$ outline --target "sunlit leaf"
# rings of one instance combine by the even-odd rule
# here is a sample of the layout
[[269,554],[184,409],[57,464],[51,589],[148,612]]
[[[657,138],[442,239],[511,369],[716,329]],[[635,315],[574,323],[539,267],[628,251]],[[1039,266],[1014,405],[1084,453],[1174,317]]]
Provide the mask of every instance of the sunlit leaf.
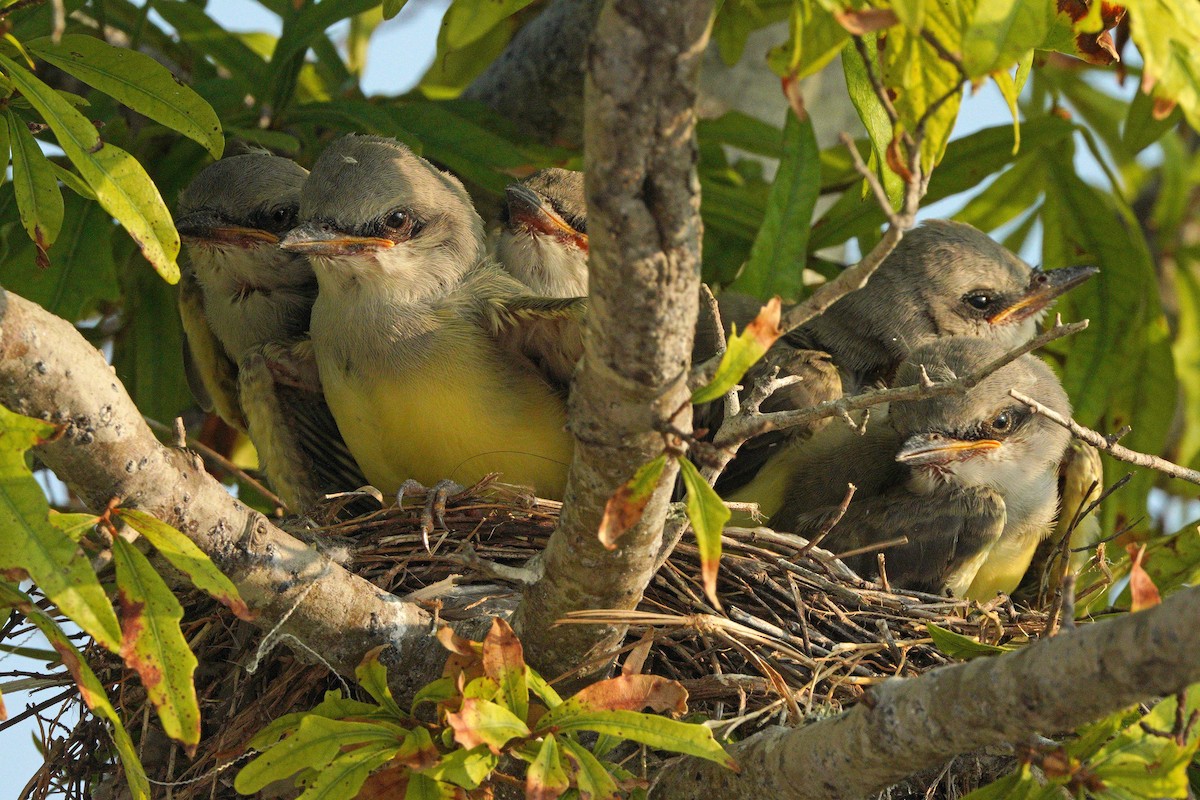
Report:
[[492,27],[481,37],[462,49],[449,48],[445,40],[446,34],[444,26],[439,32],[436,58],[419,83],[418,88],[424,96],[432,100],[444,100],[458,97],[477,76],[504,51],[511,38],[512,30],[510,25],[500,24]]
[[271,747],[240,770],[234,784],[237,791],[243,794],[253,794],[269,784],[287,778],[304,769],[321,770],[331,764],[345,746],[366,743],[391,746],[398,750],[399,743],[393,730],[378,724],[334,720],[309,714],[301,722],[295,733]]
[[740,333],[735,332],[728,339],[727,346],[712,380],[694,392],[692,398],[693,404],[707,403],[722,397],[739,384],[748,369],[761,359],[784,332],[780,327],[781,309],[781,299],[777,296],[767,302],[753,321]]
[[7,532],[0,536],[0,570],[18,570],[28,574],[44,595],[100,644],[116,653],[120,649],[121,629],[108,598],[100,585],[86,555],[72,539],[48,521],[49,507],[44,493],[26,464],[25,452],[31,447],[56,433],[55,426],[15,414],[0,405],[0,530]]
[[488,746],[481,745],[474,748],[455,750],[444,757],[434,766],[421,770],[424,775],[468,789],[473,789],[480,785],[498,764],[498,757],[492,753]]
[[529,708],[528,689],[526,678],[527,671],[521,643],[509,624],[499,617],[494,617],[491,628],[483,641],[483,666],[486,675],[496,681],[499,687],[498,701],[523,721],[527,718]]
[[88,184],[93,188],[101,205],[122,224],[138,244],[146,258],[168,282],[173,283],[179,279],[179,270],[175,261],[180,245],[179,236],[157,188],[135,158],[120,148],[102,141],[92,123],[40,80],[1,53],[0,65],[54,132],[60,146]]
[[371,743],[340,754],[333,762],[319,770],[315,779],[297,800],[351,800],[358,796],[360,790],[372,771],[387,763],[393,756],[399,747],[394,743]]
[[528,6],[534,0],[491,0],[485,3],[471,2],[467,0],[456,0],[447,11],[443,21],[446,36],[445,41],[449,48],[457,50],[465,47],[480,39],[503,20]]
[[557,707],[542,717],[536,726],[538,730],[545,730],[558,724],[562,720],[574,714],[600,710],[619,710],[640,711],[649,708],[656,712],[670,711],[676,714],[686,713],[687,690],[679,682],[659,676],[640,674],[631,674],[603,680],[588,685]]
[[[1188,766],[1196,753],[1200,738],[1194,729],[1182,743],[1176,741],[1172,734],[1176,719],[1177,699],[1172,697],[1158,703],[1148,714],[1132,723],[1106,744],[1091,759],[1091,767],[1095,774],[1106,786],[1123,791],[1134,797],[1183,798],[1188,796]],[[1193,685],[1184,694],[1185,708],[1179,718],[1187,721],[1200,704],[1200,686]]]
[[113,742],[125,773],[124,778],[134,800],[150,800],[150,787],[135,747],[114,707],[109,700],[103,686],[74,645],[53,619],[33,603],[32,599],[10,584],[0,580],[0,606],[14,606],[39,629],[59,655],[79,688],[81,698],[92,712],[112,725]]
[[386,649],[386,645],[380,645],[367,653],[356,668],[356,677],[360,685],[382,707],[387,710],[395,717],[401,719],[407,718],[393,698],[387,682],[387,669],[379,660],[380,654]]
[[638,469],[634,476],[617,490],[606,504],[598,535],[601,542],[607,549],[613,550],[621,536],[641,520],[645,507],[659,484],[668,460],[667,454],[663,453]]
[[717,576],[721,553],[721,537],[725,524],[731,516],[731,512],[713,488],[687,459],[679,459],[680,473],[687,491],[686,511],[697,540],[701,563],[702,578],[706,594],[715,607],[721,608],[717,593]]
[[[887,150],[895,135],[891,121],[875,90],[862,57],[856,49],[847,48],[842,57],[843,71],[849,97],[866,129],[875,157],[872,163],[876,166],[885,162]],[[888,169],[874,169],[879,175],[893,207],[898,207],[901,201],[904,183],[900,176]],[[876,59],[876,47],[874,39],[863,39],[868,58]]]
[[446,722],[453,729],[455,741],[464,748],[469,749],[485,744],[492,752],[498,754],[503,746],[511,739],[529,735],[530,731],[524,722],[511,711],[496,703],[471,697],[465,697],[460,712],[447,714]]
[[563,753],[573,764],[573,776],[581,796],[594,800],[618,800],[620,795],[616,782],[602,763],[583,746],[567,736],[559,740],[563,746]]
[[383,12],[383,19],[388,20],[394,18],[407,4],[408,0],[384,0],[382,8]]
[[554,800],[562,795],[571,785],[556,738],[550,733],[544,738],[535,758],[529,767],[526,777],[526,800]]
[[995,72],[1009,70],[1028,52],[1042,45],[1049,31],[1051,22],[1056,12],[1053,4],[1044,0],[988,0],[974,4],[974,12],[963,38],[962,50],[963,66],[970,77],[979,78]]
[[[1033,775],[1028,765],[1023,765],[1014,772],[1000,779],[969,793],[961,800],[1033,800],[1042,796],[1053,797],[1061,797],[1061,790],[1056,786],[1044,787]],[[1046,788],[1051,789],[1052,793],[1045,793]]]
[[137,509],[123,508],[118,511],[118,516],[145,537],[168,562],[187,576],[197,588],[205,592],[228,608],[238,617],[245,620],[253,617],[234,585],[213,563],[211,558],[178,530],[147,513]]
[[130,48],[115,47],[96,37],[78,34],[65,34],[57,44],[48,38],[32,41],[27,45],[35,54],[92,87],[111,96],[133,110],[202,144],[216,159],[221,156],[224,146],[220,121],[210,105],[198,94],[151,57]]
[[1130,610],[1135,613],[1159,605],[1162,600],[1158,589],[1142,565],[1145,554],[1145,545],[1139,545],[1129,544],[1127,550],[1131,556],[1130,579],[1131,606]]
[[1200,39],[1200,18],[1191,0],[1128,0],[1124,4],[1129,10],[1131,36],[1143,59],[1142,88],[1157,97],[1177,102],[1192,128],[1200,130],[1200,47],[1195,46]]
[[274,720],[258,731],[247,744],[247,748],[262,751],[278,742],[282,737],[295,731],[306,717],[312,715],[335,719],[350,717],[362,718],[378,714],[381,710],[378,706],[353,699],[343,697],[340,690],[332,690],[326,692],[322,701],[308,711],[289,713]]
[[1167,114],[1160,117],[1157,113],[1155,100],[1147,93],[1139,91],[1134,96],[1133,101],[1129,104],[1122,131],[1122,137],[1125,145],[1132,154],[1136,154],[1157,141],[1168,131],[1179,125],[1183,115],[1178,105]]
[[556,726],[559,732],[588,731],[610,735],[644,744],[654,748],[704,758],[731,769],[737,769],[737,764],[714,738],[711,730],[702,725],[683,722],[656,715],[622,710],[583,712],[559,720]]
[[121,654],[127,665],[138,673],[167,735],[183,744],[191,751],[199,741],[200,731],[199,708],[192,677],[198,663],[178,626],[184,612],[178,601],[144,555],[121,537],[113,537],[113,560],[116,567],[118,600],[121,616],[122,639]]
[[850,41],[850,32],[817,0],[798,0],[792,4],[789,20],[789,42],[774,49],[768,54],[768,64],[776,74],[797,80],[817,72],[829,63]]

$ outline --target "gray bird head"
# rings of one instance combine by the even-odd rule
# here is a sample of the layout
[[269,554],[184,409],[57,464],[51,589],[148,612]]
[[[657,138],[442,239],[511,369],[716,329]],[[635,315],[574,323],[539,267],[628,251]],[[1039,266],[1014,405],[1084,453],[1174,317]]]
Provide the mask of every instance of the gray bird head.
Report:
[[1035,335],[1037,323],[1058,296],[1085,281],[1099,270],[1092,267],[1069,267],[1046,272],[1033,268],[973,226],[945,220],[931,220],[906,235],[865,286],[836,303],[811,325],[831,352],[842,342],[847,353],[832,352],[836,362],[853,370],[885,369],[887,364],[895,365],[916,347],[939,336],[969,336],[988,340],[1010,349]]
[[444,293],[485,256],[483,224],[459,180],[439,170],[395,140],[376,136],[348,135],[330,145],[318,159],[301,193],[299,224],[281,241],[282,248],[307,255],[321,279],[338,278],[348,281],[383,281],[405,298],[415,299]]
[[587,271],[588,255],[587,214],[583,173],[549,167],[507,187],[506,200],[493,235],[496,256],[509,272],[539,295],[559,297],[581,296],[587,294]]
[[303,261],[280,253],[277,247],[280,237],[294,225],[297,217],[301,187],[309,173],[293,161],[257,152],[225,158],[203,169],[181,193],[176,214],[176,226],[202,281],[213,276],[207,273],[230,273],[221,277],[272,287],[312,281],[312,272]]
[[[1054,480],[1070,434],[1057,424],[1034,414],[1008,394],[1014,388],[1055,411],[1069,417],[1070,403],[1057,377],[1044,362],[1028,353],[999,369],[965,393],[890,404],[888,420],[903,441],[895,460],[912,468],[917,481],[989,486],[1008,498],[1016,495],[1032,481]],[[917,348],[897,371],[897,386],[919,383],[922,364],[934,382],[970,374],[1003,355],[1006,349],[993,342],[968,337],[948,337]]]

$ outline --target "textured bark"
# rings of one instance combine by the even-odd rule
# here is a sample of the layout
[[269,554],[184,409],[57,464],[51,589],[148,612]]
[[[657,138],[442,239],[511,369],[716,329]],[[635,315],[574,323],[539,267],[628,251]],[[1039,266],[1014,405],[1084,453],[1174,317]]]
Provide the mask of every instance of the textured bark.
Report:
[[1200,680],[1200,660],[1194,656],[1200,646],[1200,588],[1179,591],[1156,608],[1069,631],[1013,653],[935,670],[918,678],[888,681],[872,690],[872,705],[860,704],[843,715],[796,729],[773,728],[732,748],[744,770],[740,776],[699,760],[679,761],[664,770],[652,795],[657,800],[717,797],[728,800],[770,797],[785,800],[849,800],[868,796],[924,768],[940,765],[954,756],[989,745],[1020,741],[1035,733],[1050,734],[1070,730],[1135,703],[1170,694]]
[[601,5],[601,0],[554,0],[540,15],[522,28],[499,57],[464,92],[464,98],[482,102],[519,125],[529,134],[545,142],[559,142],[572,146],[580,146],[583,135],[583,96],[585,51]]
[[[67,426],[62,437],[37,448],[38,456],[94,510],[102,510],[110,499],[119,496],[123,505],[141,508],[182,531],[199,546],[234,583],[256,617],[255,624],[265,630],[275,629],[284,644],[293,635],[342,674],[351,676],[364,653],[381,643],[393,646],[384,659],[406,669],[391,671],[396,693],[405,698],[436,674],[445,657],[429,636],[430,617],[416,605],[403,602],[342,568],[321,553],[271,524],[266,517],[238,502],[204,470],[195,454],[159,444],[101,353],[83,339],[72,325],[19,296],[0,290],[0,403],[19,413]],[[301,657],[312,658],[301,648]]]
[[606,500],[645,463],[663,451],[663,438],[657,431],[681,407],[675,425],[690,426],[687,379],[693,331],[698,311],[701,224],[694,134],[697,75],[712,7],[708,0],[662,3],[657,0],[614,0],[601,13],[589,53],[585,131],[590,247],[590,303],[585,335],[585,355],[572,391],[570,417],[577,445],[560,524],[545,552],[545,577],[527,591],[515,620],[531,661],[548,676],[580,665],[589,652],[603,652],[622,636],[621,629],[584,626],[550,629],[565,612],[581,609],[635,607],[651,576],[674,475],[673,466],[646,507],[643,521],[625,534],[614,551],[606,551],[596,538]]

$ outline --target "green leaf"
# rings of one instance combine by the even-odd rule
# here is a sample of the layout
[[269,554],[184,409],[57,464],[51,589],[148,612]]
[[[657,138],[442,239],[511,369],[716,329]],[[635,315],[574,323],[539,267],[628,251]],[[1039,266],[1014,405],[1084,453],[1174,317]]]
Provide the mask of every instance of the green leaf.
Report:
[[91,122],[45,84],[6,56],[0,53],[0,65],[54,132],[60,146],[88,184],[94,189],[101,205],[123,225],[140,247],[144,256],[169,283],[178,282],[179,270],[175,260],[181,243],[170,215],[155,185],[134,157],[114,145],[102,142]]
[[227,607],[240,619],[249,620],[252,616],[233,583],[214,565],[209,556],[175,528],[138,509],[123,508],[118,510],[117,516],[143,535],[171,565],[188,576],[194,585]]
[[483,36],[463,49],[450,49],[445,40],[447,30],[443,26],[438,35],[437,54],[432,65],[422,78],[418,88],[423,95],[432,100],[443,100],[457,98],[478,75],[503,52],[511,39],[512,31],[509,25],[495,25]]
[[0,405],[0,532],[0,570],[23,570],[53,603],[100,644],[114,652],[120,650],[121,630],[109,600],[99,583],[86,555],[71,538],[48,522],[49,507],[44,493],[26,464],[25,451],[56,432],[55,426],[15,414]]
[[641,466],[633,477],[619,487],[606,504],[600,525],[598,535],[601,542],[607,549],[614,549],[621,536],[641,520],[645,507],[659,484],[666,467],[668,457],[665,452],[654,459]]
[[447,11],[443,21],[446,35],[445,42],[450,49],[457,50],[464,48],[482,38],[503,20],[518,12],[530,4],[533,0],[488,0],[482,3],[475,0],[456,0]]
[[[856,49],[849,48],[843,53],[842,62],[849,97],[866,129],[875,155],[874,163],[876,167],[886,162],[886,152],[894,136],[893,126],[887,112],[877,96],[863,59]],[[893,207],[898,207],[903,195],[904,183],[900,176],[888,169],[877,169]],[[876,60],[876,44],[872,37],[863,40],[869,57]]]
[[178,626],[184,611],[163,580],[140,551],[120,537],[114,537],[112,550],[117,579],[118,603],[121,613],[123,641],[120,652],[127,665],[139,673],[149,698],[156,708],[165,733],[170,737],[193,748],[199,742],[200,722],[198,703],[192,677],[198,663]]
[[526,795],[547,800],[561,796],[570,786],[570,781],[557,740],[553,734],[547,734],[541,744],[534,760],[529,766],[526,777]]
[[802,120],[789,111],[783,134],[783,155],[771,189],[765,216],[751,250],[750,258],[733,285],[734,290],[762,298],[778,294],[797,300],[803,293],[802,275],[807,257],[807,248],[813,213],[820,189],[820,170],[819,149],[811,120]]
[[455,800],[462,797],[462,793],[453,785],[438,781],[421,773],[413,773],[407,783],[404,800]]
[[409,0],[383,0],[382,10],[384,19],[389,20],[397,16]]
[[1122,132],[1122,139],[1131,154],[1136,154],[1157,141],[1169,130],[1177,126],[1182,118],[1182,112],[1178,106],[1160,119],[1155,117],[1155,103],[1152,97],[1144,92],[1138,91],[1129,105]]
[[498,765],[499,760],[485,744],[470,749],[454,751],[445,756],[434,766],[420,771],[423,775],[471,790],[477,788]]
[[283,30],[270,60],[269,75],[266,97],[277,105],[290,96],[291,88],[288,84],[295,81],[303,61],[304,54],[316,39],[323,36],[327,28],[340,21],[377,7],[380,0],[340,0],[333,2],[322,2],[308,3],[297,13],[285,14]]
[[301,795],[298,800],[351,800],[356,797],[365,782],[372,772],[392,759],[399,749],[396,743],[372,743],[364,746],[342,753],[328,765],[319,770],[317,777]]
[[[1145,728],[1165,733],[1171,731],[1175,724],[1177,701],[1174,696],[1160,702],[1144,717],[1132,723],[1099,750],[1091,760],[1091,767],[1097,777],[1112,789],[1122,789],[1137,797],[1183,798],[1188,796],[1187,768],[1197,750],[1200,739],[1195,730],[1181,746],[1172,736],[1153,733]],[[1194,685],[1185,692],[1185,709],[1179,718],[1187,721],[1200,703],[1200,685]]]
[[94,529],[99,519],[96,515],[84,513],[62,513],[50,508],[48,521],[57,528],[62,531],[74,542],[79,542],[83,537]]
[[386,667],[379,661],[379,657],[385,646],[381,645],[368,652],[356,668],[356,678],[363,689],[383,708],[396,718],[403,720],[409,719],[402,711],[394,699],[388,685]]
[[989,656],[1012,651],[1017,648],[1009,646],[998,646],[981,642],[974,638],[959,634],[932,623],[926,623],[927,630],[935,646],[944,653],[953,658],[967,660],[983,656]]
[[532,668],[527,667],[527,684],[530,691],[549,709],[554,709],[564,701],[554,688]]
[[63,167],[51,161],[51,167],[55,174],[65,185],[82,198],[94,201],[97,199],[95,193],[79,176]]
[[686,512],[696,536],[701,562],[702,577],[706,594],[715,607],[721,608],[717,593],[717,576],[721,553],[721,537],[725,523],[730,519],[731,512],[718,495],[689,460],[682,458],[678,460],[682,479],[687,490]]
[[919,33],[924,26],[925,6],[925,0],[892,0],[892,9],[900,21],[913,33]]
[[526,679],[527,669],[523,656],[523,648],[512,628],[501,618],[495,616],[490,630],[483,642],[482,661],[485,674],[495,680],[498,685],[497,701],[523,721],[527,719],[529,708],[529,692]]
[[1061,797],[1059,787],[1055,786],[1043,787],[1032,774],[1028,765],[1023,765],[1014,772],[994,782],[969,793],[961,800],[1031,800],[1044,796],[1046,787],[1052,791],[1049,797]]
[[963,38],[962,51],[963,67],[971,78],[980,78],[999,71],[1007,71],[1029,52],[1042,45],[1048,35],[1055,12],[1054,4],[1042,0],[987,0],[974,4],[974,14]]
[[294,732],[305,718],[311,715],[334,719],[349,717],[367,717],[377,714],[380,710],[378,706],[349,698],[342,697],[340,690],[331,690],[326,692],[323,699],[318,705],[307,711],[286,714],[273,721],[259,731],[247,744],[247,749],[263,751],[275,744],[285,735]]
[[464,748],[471,749],[484,744],[494,753],[498,754],[505,744],[513,738],[524,737],[530,734],[528,726],[511,711],[496,703],[472,697],[465,697],[460,712],[446,714],[447,724],[453,729],[455,741]]
[[1130,0],[1124,4],[1129,11],[1131,37],[1144,61],[1142,87],[1153,87],[1153,96],[1177,102],[1192,128],[1200,131],[1200,46],[1200,18],[1191,0]]
[[737,386],[749,368],[764,355],[783,333],[780,327],[781,304],[779,298],[775,297],[765,305],[754,320],[739,334],[735,327],[713,378],[708,384],[697,389],[692,395],[692,404],[700,404],[710,402],[722,397]]
[[1019,151],[1020,143],[1020,122],[1018,102],[1019,92],[1011,75],[1005,71],[998,71],[992,75],[995,82],[1008,107],[1013,119],[1013,136],[1014,142],[1012,151],[1014,155]]
[[704,758],[731,769],[737,769],[736,762],[714,738],[710,729],[698,723],[688,723],[651,714],[619,709],[583,712],[559,718],[555,726],[558,732],[591,731],[641,743],[653,748]]
[[129,790],[134,800],[150,800],[149,784],[133,743],[99,680],[70,640],[53,619],[34,604],[31,598],[10,584],[0,580],[0,606],[14,606],[41,631],[61,658],[79,688],[81,698],[93,713],[111,724],[113,740],[124,771]]
[[574,777],[580,796],[591,800],[618,800],[620,795],[616,782],[602,763],[582,745],[567,737],[562,737],[563,753],[574,763]]
[[742,112],[733,109],[714,119],[702,119],[697,122],[697,137],[702,142],[717,142],[739,148],[748,152],[772,158],[783,158],[783,134],[780,128]]
[[10,110],[6,112],[8,137],[12,152],[13,186],[22,224],[31,239],[38,248],[40,266],[50,266],[45,252],[56,240],[63,224],[64,210],[62,195],[50,162],[43,153],[24,121]]
[[220,158],[224,147],[220,121],[210,105],[198,94],[152,58],[135,50],[113,46],[94,36],[67,33],[57,44],[48,38],[29,42],[28,46],[35,54],[83,82],[108,95],[137,112],[190,138],[205,147],[214,158]]
[[798,80],[819,71],[844,49],[850,39],[850,32],[817,0],[797,0],[792,5],[789,20],[790,39],[788,43],[772,50],[768,55],[768,65],[778,75]]
[[439,703],[444,702],[458,696],[458,692],[454,678],[444,677],[432,681],[416,692],[412,706],[414,711],[419,704],[424,702]]
[[253,794],[269,784],[287,778],[304,769],[322,770],[331,764],[345,746],[366,743],[388,744],[399,749],[400,744],[393,729],[376,724],[333,720],[313,715],[305,717],[294,734],[276,744],[240,769],[234,784],[236,790],[243,794]]
[[1180,269],[1174,271],[1174,286],[1177,303],[1177,331],[1172,346],[1175,367],[1185,399],[1180,408],[1184,423],[1182,437],[1178,444],[1178,461],[1183,464],[1193,464],[1200,455],[1200,276],[1200,253],[1180,252]]

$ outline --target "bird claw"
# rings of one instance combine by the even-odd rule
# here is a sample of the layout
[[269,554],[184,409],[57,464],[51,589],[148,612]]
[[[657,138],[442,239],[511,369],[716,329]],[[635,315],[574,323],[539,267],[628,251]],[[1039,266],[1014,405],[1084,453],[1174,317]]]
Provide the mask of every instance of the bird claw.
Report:
[[432,552],[428,536],[436,529],[448,530],[445,521],[446,503],[450,497],[466,490],[467,488],[449,479],[440,480],[430,488],[415,480],[407,479],[398,489],[396,503],[400,506],[406,494],[420,493],[426,496],[420,519],[420,530],[424,546],[427,552]]

